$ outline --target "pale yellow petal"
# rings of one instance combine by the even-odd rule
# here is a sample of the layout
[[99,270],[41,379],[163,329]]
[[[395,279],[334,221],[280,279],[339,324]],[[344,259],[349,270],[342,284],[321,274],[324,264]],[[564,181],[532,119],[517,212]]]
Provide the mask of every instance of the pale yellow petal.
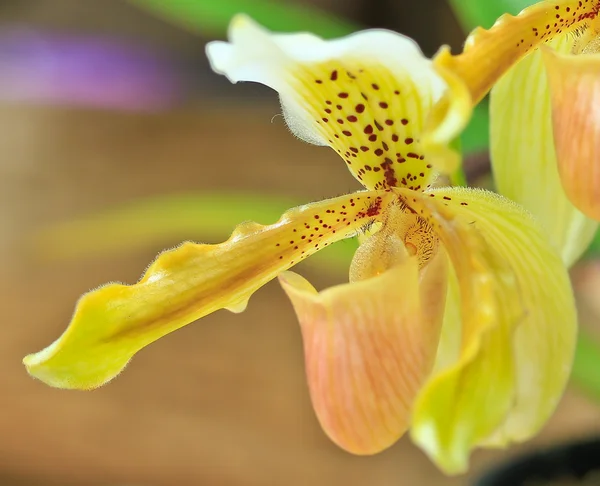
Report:
[[[584,215],[573,205],[565,193],[559,175],[552,126],[552,114],[549,89],[541,51],[535,50],[508,71],[492,89],[490,107],[492,165],[496,187],[501,194],[519,203],[534,214],[548,233],[551,240],[561,253],[564,262],[569,266],[578,259],[589,244],[597,228],[597,223]],[[574,48],[576,38],[572,36],[563,36],[548,44],[559,52],[568,53]],[[573,134],[569,131],[568,140],[573,140]],[[558,116],[559,123],[564,117]],[[582,141],[577,136],[577,144]],[[588,174],[581,174],[587,179]]]
[[288,211],[276,224],[265,226],[250,222],[240,225],[226,242],[216,245],[188,243],[160,255],[136,285],[109,284],[84,295],[78,303],[70,324],[61,337],[45,349],[24,359],[28,373],[54,387],[87,389],[98,387],[116,376],[136,352],[161,337],[214,311],[225,308],[237,312],[242,311],[253,292],[291,266],[333,242],[351,236],[364,225],[377,218],[395,198],[394,194],[383,192],[362,192],[307,205]]
[[519,206],[500,196],[483,191],[456,188],[437,190],[426,198],[410,202],[416,210],[429,214],[452,261],[460,287],[462,326],[460,356],[454,364],[433,376],[416,401],[411,432],[414,441],[420,445],[442,469],[450,474],[466,470],[470,450],[481,445],[504,445],[512,441],[522,441],[535,435],[553,411],[563,391],[570,372],[576,336],[576,314],[568,273],[559,255],[532,217]]

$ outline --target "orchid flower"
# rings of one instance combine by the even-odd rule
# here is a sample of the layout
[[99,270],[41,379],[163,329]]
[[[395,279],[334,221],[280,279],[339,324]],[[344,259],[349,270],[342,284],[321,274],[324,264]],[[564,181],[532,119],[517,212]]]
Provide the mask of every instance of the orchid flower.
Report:
[[[453,56],[446,50],[436,57],[436,64],[457,74],[466,82],[474,102],[482,98],[492,87],[490,108],[492,165],[497,188],[504,195],[520,203],[537,217],[568,265],[572,264],[588,246],[597,228],[600,217],[600,119],[596,105],[600,95],[600,0],[545,0],[527,8],[517,16],[504,15],[489,31],[477,29],[471,34],[461,55]],[[471,68],[476,65],[480,68],[476,72]]]
[[[214,70],[234,81],[255,81],[278,90],[288,127],[301,139],[335,149],[364,190],[291,209],[274,224],[265,226],[250,222],[240,224],[226,242],[215,245],[187,243],[161,254],[136,285],[109,284],[82,296],[66,331],[49,347],[23,359],[29,373],[53,387],[83,389],[99,387],[118,375],[136,352],[166,334],[220,309],[241,312],[254,292],[276,276],[291,301],[301,326],[309,391],[319,421],[327,435],[343,449],[356,454],[374,454],[391,446],[407,431],[441,469],[451,474],[466,470],[470,451],[477,446],[496,447],[527,439],[540,429],[556,406],[569,376],[576,335],[576,314],[568,274],[560,255],[528,212],[504,197],[478,189],[437,187],[436,173],[450,171],[456,161],[440,142],[467,122],[471,100],[460,78],[436,70],[411,39],[388,31],[369,30],[328,42],[309,34],[272,34],[242,15],[232,21],[228,42],[211,42],[206,50]],[[306,279],[288,269],[324,247],[357,234],[363,234],[346,283],[318,292]]]

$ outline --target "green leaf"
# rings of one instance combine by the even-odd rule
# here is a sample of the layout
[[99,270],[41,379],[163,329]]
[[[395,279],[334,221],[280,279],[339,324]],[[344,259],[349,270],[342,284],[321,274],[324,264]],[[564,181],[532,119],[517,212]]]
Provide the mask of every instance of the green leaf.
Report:
[[501,14],[508,13],[515,15],[528,6],[536,2],[538,0],[448,0],[465,31],[470,31],[478,26],[485,28],[490,28]]
[[598,230],[595,235],[592,241],[586,251],[584,258],[590,259],[592,258],[596,258],[600,257],[600,230]]
[[245,13],[261,24],[271,30],[287,32],[298,31],[309,31],[327,38],[342,36],[359,29],[356,25],[325,13],[315,8],[291,2],[282,2],[275,0],[131,0],[131,2],[149,10],[162,17],[176,24],[201,33],[209,37],[221,37],[225,36],[228,24],[233,16],[238,13]]
[[462,149],[465,154],[486,150],[489,145],[489,107],[486,99],[476,106],[473,112],[471,120],[461,136]]
[[573,368],[572,375],[573,383],[594,398],[600,401],[600,341],[592,337],[583,331],[580,331]]

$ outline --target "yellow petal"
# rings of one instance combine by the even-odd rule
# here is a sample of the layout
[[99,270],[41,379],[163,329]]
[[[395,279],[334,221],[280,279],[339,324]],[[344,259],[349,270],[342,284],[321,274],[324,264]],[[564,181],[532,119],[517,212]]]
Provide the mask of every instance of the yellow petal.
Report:
[[461,328],[461,310],[460,289],[456,273],[451,266],[448,272],[448,288],[444,313],[444,318],[433,373],[437,373],[455,363],[459,356],[462,331]]
[[342,448],[356,454],[374,454],[390,446],[401,437],[409,425],[412,402],[430,372],[434,362],[444,308],[446,257],[445,253],[439,252],[419,274],[418,259],[414,257],[407,258],[378,276],[328,289],[319,293],[303,278],[291,272],[284,273],[279,279],[292,302],[301,325],[305,354],[306,370],[311,398],[320,424],[331,439]]
[[478,28],[471,33],[466,42],[464,52],[456,56],[452,56],[447,48],[442,49],[434,61],[437,67],[452,72],[463,80],[469,88],[473,102],[477,103],[484,97],[499,78],[513,65],[533,49],[558,35],[569,33],[589,27],[597,18],[600,7],[600,0],[545,0],[537,3],[525,9],[517,16],[505,15],[499,18],[492,28],[488,30]]
[[442,97],[432,108],[425,126],[422,138],[423,149],[433,161],[433,166],[441,172],[450,175],[460,168],[461,160],[461,154],[455,150],[454,142],[466,126],[471,117],[474,104],[467,86],[462,79],[453,72],[440,65],[435,65],[437,73],[446,81],[447,88]]
[[467,466],[469,453],[475,446],[486,445],[498,446],[529,438],[539,430],[555,408],[569,376],[576,336],[576,316],[572,292],[567,271],[558,254],[531,216],[513,202],[485,191],[456,188],[434,191],[428,201],[412,204],[419,210],[426,209],[434,213],[436,228],[454,266],[460,287],[462,326],[460,356],[453,365],[433,376],[416,401],[411,432],[414,441],[422,447],[442,469],[449,473],[462,472]]
[[[373,189],[401,186],[417,190],[425,188],[432,181],[434,165],[421,141],[426,121],[432,107],[446,88],[446,82],[432,69],[431,61],[425,58],[414,41],[399,34],[381,30],[364,31],[340,39],[325,41],[310,34],[271,34],[243,15],[232,20],[229,33],[230,42],[211,42],[206,49],[214,71],[226,75],[232,82],[253,81],[266,84],[279,92],[286,121],[295,134],[309,142],[332,147],[345,161],[350,171],[366,188]],[[430,137],[428,146],[440,162],[435,167],[446,172],[455,168],[445,166],[436,150],[437,134],[436,130]],[[447,107],[454,114],[455,103]]]
[[242,311],[252,293],[284,270],[333,242],[351,236],[363,225],[378,218],[387,205],[396,198],[392,193],[362,192],[307,205],[286,212],[277,223],[266,227],[252,222],[240,225],[226,242],[216,245],[185,243],[179,247],[161,254],[136,285],[109,284],[84,295],[79,301],[70,324],[62,336],[47,348],[24,359],[28,373],[54,387],[87,389],[100,386],[116,376],[137,351],[166,334],[219,309],[225,308],[237,312]]
[[600,115],[597,108],[600,98],[600,54],[569,55],[556,52],[550,49],[544,49],[543,55],[547,73],[552,103],[552,120],[554,131],[554,140],[558,161],[558,168],[565,191],[574,205],[590,218],[600,221]]
[[[548,233],[551,240],[561,253],[564,262],[569,266],[578,259],[589,244],[597,228],[597,223],[587,217],[574,207],[563,190],[559,175],[552,126],[550,95],[541,51],[536,49],[508,71],[492,89],[490,107],[492,169],[497,189],[503,195],[517,202],[534,214]],[[571,52],[577,39],[572,36],[563,36],[548,44],[560,52]],[[589,174],[582,172],[586,179]],[[561,115],[557,120],[564,120]]]

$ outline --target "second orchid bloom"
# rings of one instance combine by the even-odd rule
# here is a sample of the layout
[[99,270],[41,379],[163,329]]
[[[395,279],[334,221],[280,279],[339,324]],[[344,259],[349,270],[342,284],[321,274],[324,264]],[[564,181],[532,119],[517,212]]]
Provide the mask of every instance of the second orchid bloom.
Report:
[[[29,373],[54,387],[90,389],[114,379],[137,351],[164,335],[221,308],[241,312],[254,291],[277,276],[295,309],[301,326],[309,390],[319,422],[330,438],[341,447],[356,454],[372,454],[386,449],[409,430],[412,438],[446,473],[465,471],[471,449],[480,446],[500,446],[529,438],[539,430],[556,407],[569,376],[576,336],[576,312],[562,250],[523,208],[502,196],[476,189],[437,187],[436,175],[454,170],[458,159],[446,146],[467,122],[472,104],[487,91],[475,73],[483,66],[466,67],[442,52],[435,67],[409,38],[386,31],[365,31],[339,40],[325,41],[309,34],[271,34],[243,15],[232,21],[229,42],[212,42],[207,49],[213,68],[233,81],[256,81],[278,90],[286,120],[294,134],[307,141],[333,148],[365,190],[287,211],[277,223],[267,226],[251,223],[240,224],[228,241],[218,245],[185,244],[160,255],[136,285],[110,284],[83,296],[65,333],[45,350],[24,358]],[[348,283],[318,292],[302,277],[286,270],[331,243],[353,236],[373,224],[352,261]]]
[[546,0],[531,6],[515,17],[508,15],[502,16],[490,30],[476,29],[467,39],[464,52],[456,57],[443,50],[437,57],[436,64],[465,80],[474,102],[478,101],[492,88],[490,110],[492,163],[495,183],[501,193],[520,203],[537,217],[568,265],[577,260],[589,244],[597,228],[600,217],[600,119],[596,105],[600,91],[600,0]]

